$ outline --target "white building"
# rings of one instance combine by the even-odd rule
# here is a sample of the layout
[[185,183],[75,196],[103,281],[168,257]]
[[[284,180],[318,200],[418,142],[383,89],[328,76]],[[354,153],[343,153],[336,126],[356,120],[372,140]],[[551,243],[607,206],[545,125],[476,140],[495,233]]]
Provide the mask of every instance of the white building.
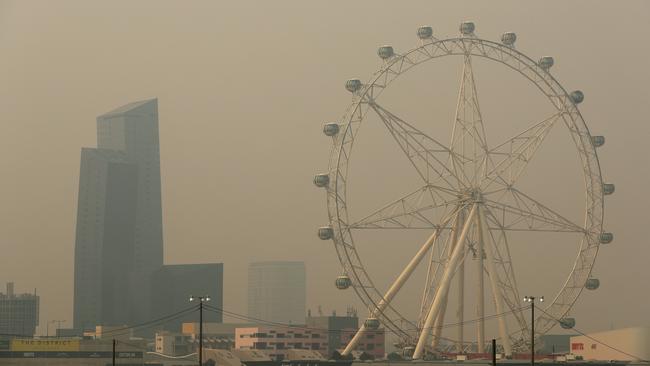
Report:
[[306,293],[305,266],[303,262],[273,261],[275,262],[259,262],[250,264],[248,274],[248,317],[286,324],[304,324],[306,311]]
[[650,360],[650,327],[632,327],[627,328],[591,333],[586,336],[575,336],[571,337],[571,353],[576,356],[580,356],[585,360],[610,360],[625,361]]

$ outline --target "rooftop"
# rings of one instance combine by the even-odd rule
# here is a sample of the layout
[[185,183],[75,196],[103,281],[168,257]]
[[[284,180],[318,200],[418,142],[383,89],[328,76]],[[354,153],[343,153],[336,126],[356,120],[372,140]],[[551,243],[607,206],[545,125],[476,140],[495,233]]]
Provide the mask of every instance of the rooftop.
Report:
[[152,99],[139,101],[130,103],[123,106],[119,107],[100,116],[97,118],[103,118],[124,115],[136,112],[139,109],[152,106],[157,107],[157,97]]

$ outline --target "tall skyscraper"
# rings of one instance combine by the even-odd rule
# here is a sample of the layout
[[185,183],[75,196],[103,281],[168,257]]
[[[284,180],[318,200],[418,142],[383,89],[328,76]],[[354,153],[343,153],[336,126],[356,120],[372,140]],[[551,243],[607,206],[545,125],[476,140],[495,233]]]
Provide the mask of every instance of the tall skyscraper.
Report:
[[18,336],[31,337],[35,334],[35,330],[39,323],[39,297],[34,294],[14,294],[14,284],[10,281],[6,286],[7,289],[5,294],[0,293],[0,338],[12,336]]
[[151,276],[163,263],[162,214],[157,99],[153,99],[129,104],[97,117],[97,148],[82,148],[81,157],[75,252],[74,327],[78,329],[93,328],[97,325],[117,325],[138,323],[149,319]]
[[253,318],[287,324],[304,324],[306,312],[306,279],[305,266],[303,262],[272,261],[274,262],[259,262],[250,264],[248,274],[248,316]]

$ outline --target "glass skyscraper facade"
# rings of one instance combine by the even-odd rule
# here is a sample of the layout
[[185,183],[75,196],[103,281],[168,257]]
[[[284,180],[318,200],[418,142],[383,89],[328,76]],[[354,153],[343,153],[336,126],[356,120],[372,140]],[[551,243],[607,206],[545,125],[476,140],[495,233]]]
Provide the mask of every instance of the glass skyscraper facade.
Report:
[[97,148],[82,148],[81,155],[75,249],[74,327],[81,330],[93,328],[97,325],[112,325],[133,324],[149,320],[151,297],[151,280],[153,273],[163,265],[162,212],[157,100],[153,99],[126,105],[97,118]]

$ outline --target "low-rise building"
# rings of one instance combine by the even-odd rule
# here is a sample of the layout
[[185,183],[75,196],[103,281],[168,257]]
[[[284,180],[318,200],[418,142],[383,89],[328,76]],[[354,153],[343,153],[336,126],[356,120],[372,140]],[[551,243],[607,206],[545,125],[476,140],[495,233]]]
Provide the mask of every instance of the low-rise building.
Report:
[[[364,352],[376,358],[383,358],[385,355],[385,329],[381,328],[376,330],[367,329],[358,344],[354,351],[360,352]],[[341,331],[341,347],[339,351],[343,350],[354,336],[358,329],[354,328],[346,328]]]
[[256,327],[237,328],[235,335],[235,349],[240,350],[260,350],[267,354],[273,359],[281,360],[286,358],[288,350],[293,349],[297,349],[317,351],[324,355],[327,351],[328,347],[327,329],[311,329],[303,327],[285,326],[254,326]]
[[133,332],[133,328],[126,325],[112,326],[105,326],[99,325],[95,327],[94,331],[88,330],[83,333],[84,338],[99,339],[115,339],[125,341],[132,339],[134,335]]
[[325,356],[331,356],[334,351],[340,351],[343,343],[343,332],[348,332],[351,328],[355,333],[358,326],[358,318],[355,312],[350,311],[344,316],[337,316],[334,311],[331,316],[312,316],[309,314],[306,319],[306,328],[321,329],[327,330],[328,347]]
[[[236,328],[254,327],[257,324],[251,323],[211,323],[203,323],[203,340],[204,348],[228,350],[235,348],[235,332]],[[200,324],[197,322],[193,323],[182,323],[182,335],[189,337],[189,343],[193,345],[193,351],[197,351],[200,329]]]
[[[4,366],[38,366],[42,365],[57,366],[104,366],[111,363],[113,355],[113,341],[111,340],[47,337],[49,338],[14,338],[9,341],[9,350],[0,350],[0,364]],[[117,341],[115,356],[117,365],[136,364],[142,364],[146,350],[146,342],[142,340]]]
[[628,361],[650,360],[650,327],[632,327],[627,328],[598,332],[577,336],[571,337],[571,353],[576,356],[580,356],[585,360],[605,360]]
[[[356,310],[349,307],[345,316],[337,316],[336,312],[332,312],[332,315],[326,316],[321,315],[312,317],[309,311],[306,320],[306,327],[312,329],[323,329],[327,331],[328,343],[328,348],[325,355],[331,357],[334,351],[342,352],[359,328],[359,321]],[[367,330],[364,334],[354,352],[365,352],[377,358],[383,358],[385,351],[385,332],[382,328],[375,330]]]
[[539,342],[536,346],[536,353],[543,355],[562,354],[566,354],[570,352],[570,338],[576,334],[546,334],[539,337]]
[[[236,328],[240,328],[253,327],[257,325],[256,323],[225,323],[203,322],[203,330],[204,336],[210,337],[231,338],[234,342]],[[191,335],[197,338],[200,330],[200,326],[199,322],[186,322],[182,324],[181,333],[185,335]]]
[[[185,356],[197,352],[199,348],[199,334],[185,334],[163,331],[155,334],[155,352],[170,356]],[[218,337],[213,335],[203,334],[203,349],[216,349],[229,350],[234,347],[234,337]]]
[[155,334],[155,352],[170,356],[179,356],[186,355],[191,353],[191,342],[192,338],[191,336],[173,332],[163,331]]

